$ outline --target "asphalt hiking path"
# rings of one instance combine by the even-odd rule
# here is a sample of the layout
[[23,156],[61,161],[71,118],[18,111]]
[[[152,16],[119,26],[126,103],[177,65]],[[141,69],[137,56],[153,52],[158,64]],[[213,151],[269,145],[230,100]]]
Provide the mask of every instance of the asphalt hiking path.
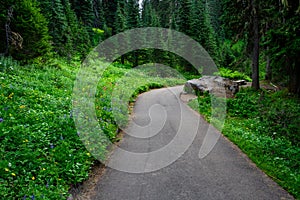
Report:
[[[127,152],[131,152],[133,156],[124,154],[120,151],[113,152],[110,161],[112,167],[107,168],[95,187],[94,196],[90,199],[101,200],[205,200],[225,199],[227,200],[240,199],[262,200],[293,199],[290,195],[262,172],[235,146],[214,129],[214,134],[220,136],[211,152],[203,158],[199,158],[199,151],[210,125],[198,114],[189,108],[179,97],[183,86],[169,88],[157,89],[140,95],[135,104],[131,122],[125,132],[124,137],[119,147]],[[169,144],[178,146],[167,154],[161,149],[166,149]],[[143,155],[140,160],[135,160],[134,155]],[[179,157],[174,163],[172,159],[179,155]],[[191,141],[191,146],[183,147]],[[151,152],[160,152],[154,156]],[[196,129],[195,138],[193,133]],[[180,141],[172,142],[179,139]]]

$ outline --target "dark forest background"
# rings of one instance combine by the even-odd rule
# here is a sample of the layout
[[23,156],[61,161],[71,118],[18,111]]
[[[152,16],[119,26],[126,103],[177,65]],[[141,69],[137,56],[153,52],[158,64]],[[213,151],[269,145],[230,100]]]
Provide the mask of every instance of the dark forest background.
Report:
[[[177,30],[188,35],[200,43],[211,55],[218,66],[240,71],[252,77],[252,87],[259,89],[259,78],[274,82],[280,86],[287,87],[292,93],[300,94],[300,10],[299,1],[293,0],[269,0],[265,1],[251,0],[143,0],[140,6],[138,0],[6,0],[0,4],[0,53],[6,56],[10,56],[24,63],[33,62],[43,62],[51,56],[63,56],[69,59],[82,58],[94,47],[100,42],[117,33],[134,28],[143,27],[162,27]],[[121,62],[126,62],[133,65],[145,63],[154,58],[160,60],[172,59],[173,65],[181,65],[184,70],[193,71],[188,65],[169,53],[156,50],[149,50],[132,53],[126,56],[122,56]]]

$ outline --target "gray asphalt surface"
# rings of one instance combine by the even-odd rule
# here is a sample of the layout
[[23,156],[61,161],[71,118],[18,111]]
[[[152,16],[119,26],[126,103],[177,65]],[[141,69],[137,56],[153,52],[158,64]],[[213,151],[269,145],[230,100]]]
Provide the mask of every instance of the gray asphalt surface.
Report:
[[[185,200],[246,199],[261,200],[293,199],[288,193],[281,188],[261,171],[236,147],[215,130],[214,134],[220,136],[216,144],[210,153],[205,158],[199,159],[199,150],[207,133],[209,126],[200,116],[178,99],[183,87],[172,88],[153,90],[147,93],[140,95],[135,105],[132,123],[128,127],[120,146],[124,150],[138,154],[146,155],[146,159],[136,160],[134,157],[128,156],[117,150],[111,156],[110,166],[121,169],[125,169],[132,172],[146,172],[144,173],[131,173],[117,170],[111,168],[107,168],[104,174],[97,184],[96,189],[96,195],[91,199],[102,200]],[[177,139],[178,133],[184,135],[186,139],[181,138],[181,142],[174,143],[178,146],[179,151],[172,149],[169,155],[159,151]],[[151,172],[156,166],[160,166],[164,161],[170,162],[174,156],[180,155],[179,159],[167,166]],[[183,146],[190,142],[190,138],[193,142],[182,155],[179,153],[186,148]],[[152,154],[147,157],[147,153],[156,152],[161,152],[153,156]],[[197,133],[195,139],[193,132]]]

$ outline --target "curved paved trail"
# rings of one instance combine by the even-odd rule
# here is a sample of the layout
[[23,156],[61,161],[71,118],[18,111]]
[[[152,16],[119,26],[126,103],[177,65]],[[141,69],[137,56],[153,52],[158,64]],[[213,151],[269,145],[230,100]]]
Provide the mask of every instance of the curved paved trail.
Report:
[[[141,153],[153,152],[157,150],[162,149],[169,144],[176,138],[176,134],[181,131],[186,134],[186,138],[191,137],[193,142],[179,159],[167,166],[155,171],[150,172],[156,165],[160,166],[161,163],[150,156],[148,158],[137,161],[117,151],[111,155],[111,166],[123,168],[127,166],[130,172],[135,170],[140,172],[144,170],[144,173],[130,173],[108,168],[97,184],[96,189],[96,195],[91,199],[102,200],[189,200],[242,199],[265,200],[288,199],[293,199],[287,192],[282,189],[268,177],[263,173],[235,146],[222,136],[220,136],[216,144],[210,153],[205,158],[199,159],[199,151],[209,126],[200,116],[178,99],[183,87],[174,87],[163,89],[153,90],[147,93],[140,95],[135,105],[133,118],[132,122],[129,126],[123,140],[120,145],[121,148],[130,152]],[[176,143],[179,149],[188,143],[189,139],[185,141]],[[160,160],[167,160],[172,157],[171,152],[167,159],[163,153]],[[197,135],[193,139],[193,131],[197,130]],[[214,134],[219,136],[218,130]],[[180,123],[184,121],[185,124]]]

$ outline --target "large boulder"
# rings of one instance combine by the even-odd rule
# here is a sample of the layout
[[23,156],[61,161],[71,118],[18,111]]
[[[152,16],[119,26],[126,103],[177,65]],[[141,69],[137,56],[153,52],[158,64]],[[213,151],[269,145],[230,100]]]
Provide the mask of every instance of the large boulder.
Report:
[[227,97],[231,97],[239,91],[239,85],[243,85],[247,82],[243,80],[235,81],[229,80],[229,79],[218,76],[204,76],[200,78],[187,81],[184,87],[184,92],[192,94],[199,93],[201,94],[207,92],[214,94],[217,96],[223,96],[226,94]]

